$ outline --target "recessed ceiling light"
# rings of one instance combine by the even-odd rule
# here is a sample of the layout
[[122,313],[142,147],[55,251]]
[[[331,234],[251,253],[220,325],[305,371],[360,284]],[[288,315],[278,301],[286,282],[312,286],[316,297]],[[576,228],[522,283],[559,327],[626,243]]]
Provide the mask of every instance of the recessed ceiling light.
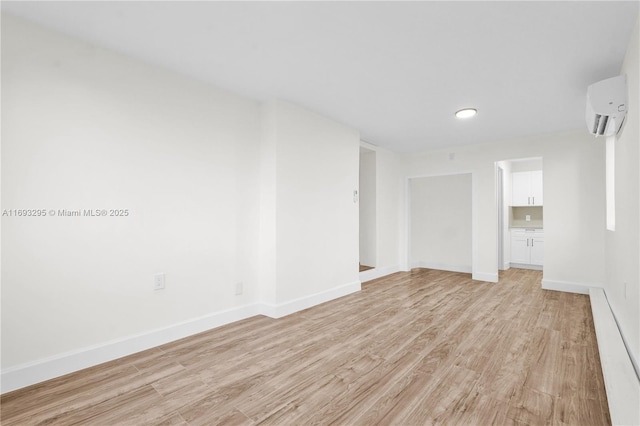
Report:
[[455,114],[457,118],[469,118],[477,114],[477,110],[473,108],[466,108],[458,111]]

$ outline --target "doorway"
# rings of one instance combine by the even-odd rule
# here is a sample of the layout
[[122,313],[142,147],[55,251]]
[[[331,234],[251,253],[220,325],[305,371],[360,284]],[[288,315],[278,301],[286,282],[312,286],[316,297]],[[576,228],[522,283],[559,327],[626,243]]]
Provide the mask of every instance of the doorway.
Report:
[[472,195],[472,173],[467,173],[411,178],[408,183],[409,212],[408,259],[410,268],[418,267],[458,272],[471,273],[473,260],[472,249],[473,232],[472,217],[473,206]]
[[374,269],[377,263],[377,236],[376,229],[377,219],[376,196],[376,174],[377,170],[376,151],[360,146],[359,194],[359,256],[360,272],[367,270]]
[[505,242],[505,214],[506,206],[504,193],[505,189],[505,182],[504,165],[500,165],[499,163],[496,163],[497,169],[497,205],[498,227],[497,225],[498,233],[498,270],[504,270],[508,269],[505,265],[504,240]]
[[503,160],[495,163],[497,214],[497,249],[498,269],[503,270],[514,268],[542,270],[544,254],[543,189],[543,157],[538,157]]

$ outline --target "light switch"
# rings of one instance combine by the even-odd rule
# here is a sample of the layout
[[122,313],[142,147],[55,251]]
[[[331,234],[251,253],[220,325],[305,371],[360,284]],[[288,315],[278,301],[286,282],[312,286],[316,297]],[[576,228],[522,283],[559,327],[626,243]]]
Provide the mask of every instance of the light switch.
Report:
[[161,290],[165,289],[165,274],[163,273],[159,273],[154,275],[154,290]]
[[526,215],[525,218],[526,221],[530,221],[531,220],[531,216],[530,215]]

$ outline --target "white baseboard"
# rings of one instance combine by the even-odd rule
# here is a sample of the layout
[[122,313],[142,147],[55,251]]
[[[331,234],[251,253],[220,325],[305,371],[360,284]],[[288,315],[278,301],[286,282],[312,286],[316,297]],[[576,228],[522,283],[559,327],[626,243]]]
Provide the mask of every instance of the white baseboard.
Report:
[[261,314],[262,310],[261,305],[256,303],[204,316],[147,332],[64,353],[51,357],[20,365],[2,370],[0,392],[4,393],[110,361],[145,350],[246,318]]
[[540,265],[524,264],[514,263],[510,263],[510,267],[521,269],[537,270],[542,271],[544,266]]
[[497,283],[499,281],[499,277],[497,272],[490,273],[484,272],[473,272],[472,275],[472,279],[475,280],[480,281]]
[[603,289],[599,288],[591,288],[589,293],[600,358],[611,420],[613,425],[640,425],[640,411],[637,406],[640,398],[640,385],[629,353]]
[[453,265],[434,262],[418,261],[411,263],[411,268],[424,268],[440,270],[455,272],[468,273],[472,272],[471,266],[461,265]]
[[264,315],[277,318],[359,291],[361,287],[360,280],[322,292],[277,305],[256,303],[204,316],[147,332],[64,353],[51,357],[12,367],[2,370],[0,393],[5,393],[48,380],[126,356],[202,332],[257,315]]
[[370,281],[374,279],[380,278],[400,271],[399,265],[395,265],[386,267],[378,268],[365,271],[359,273],[359,277],[361,282],[365,282]]
[[637,377],[640,381],[640,360],[633,349],[629,339],[620,323],[616,314],[616,306],[613,305],[607,295],[607,291],[603,289],[605,296],[610,307],[611,312],[618,328],[621,337],[625,346],[630,359],[635,371]]
[[589,285],[579,283],[546,279],[542,278],[542,289],[582,294],[589,294],[589,288],[602,288],[602,285],[595,285],[597,284]]
[[264,303],[261,304],[261,314],[274,318],[280,318],[291,314],[320,304],[361,290],[361,281],[357,281],[330,289],[325,291],[300,298],[277,305]]
[[473,272],[471,267],[467,266],[453,265],[447,265],[438,263],[419,261],[411,263],[411,268],[418,267],[427,268],[455,272],[468,273],[472,273],[472,279],[475,280],[489,282],[498,282],[499,277],[497,272],[493,273]]
[[471,266],[449,265],[431,262],[417,261],[410,264],[410,266],[413,268],[419,267],[433,269],[449,271],[453,272],[470,273],[472,274],[472,279],[475,280],[489,282],[498,282],[499,277],[497,272],[493,273],[473,272]]

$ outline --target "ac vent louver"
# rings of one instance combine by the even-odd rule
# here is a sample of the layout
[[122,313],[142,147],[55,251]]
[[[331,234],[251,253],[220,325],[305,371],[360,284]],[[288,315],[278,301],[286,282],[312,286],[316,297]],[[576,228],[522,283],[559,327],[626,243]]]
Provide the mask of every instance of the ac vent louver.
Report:
[[596,114],[594,126],[592,133],[599,136],[604,135],[609,118],[608,116],[603,116],[599,114]]

